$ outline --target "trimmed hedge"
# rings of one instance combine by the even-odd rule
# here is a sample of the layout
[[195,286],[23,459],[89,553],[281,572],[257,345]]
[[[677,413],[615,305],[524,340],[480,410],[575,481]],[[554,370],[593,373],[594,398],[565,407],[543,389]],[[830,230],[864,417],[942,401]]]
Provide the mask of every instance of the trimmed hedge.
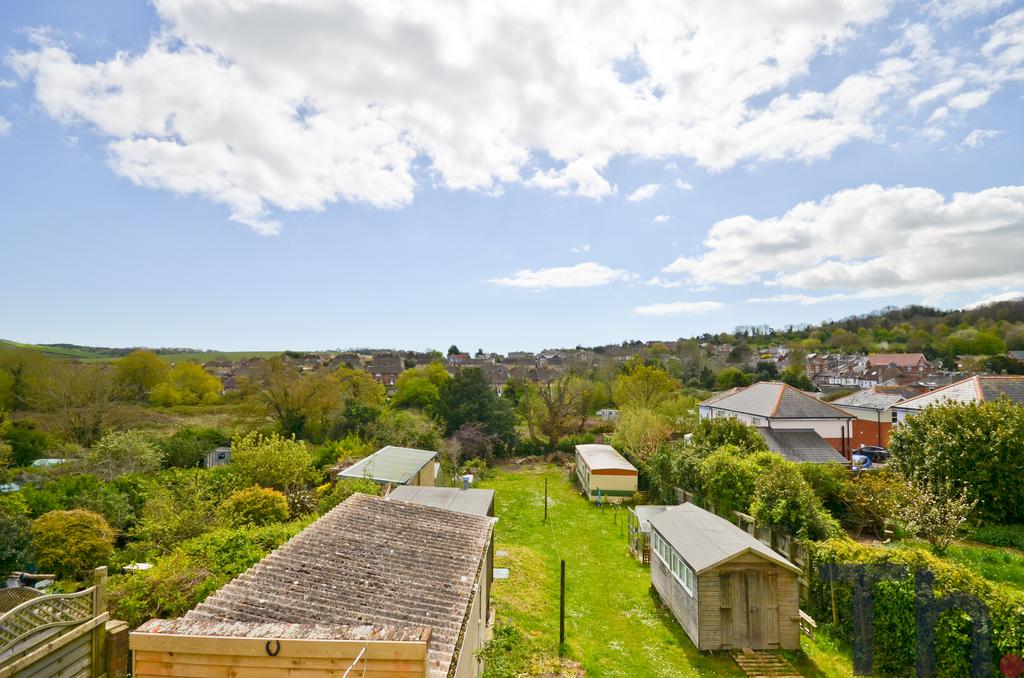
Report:
[[[813,569],[809,594],[808,611],[814,618],[831,626],[833,616],[830,584],[821,578],[820,569],[823,564],[893,564],[906,566],[910,575],[900,580],[889,580],[876,583],[873,590],[874,674],[882,676],[914,676],[916,659],[914,569],[920,567],[929,569],[935,576],[934,594],[936,598],[952,592],[963,592],[976,596],[988,606],[991,617],[993,671],[1004,654],[1024,655],[1024,593],[988,582],[967,568],[938,558],[921,549],[889,549],[864,546],[847,539],[833,539],[810,544]],[[938,677],[970,676],[970,620],[963,612],[951,611],[940,615],[935,631],[935,666]],[[852,585],[839,581],[834,585],[839,624],[835,630],[844,642],[853,642]]]
[[984,544],[1000,547],[1010,547],[1024,551],[1024,525],[993,525],[977,527],[973,536],[974,540]]

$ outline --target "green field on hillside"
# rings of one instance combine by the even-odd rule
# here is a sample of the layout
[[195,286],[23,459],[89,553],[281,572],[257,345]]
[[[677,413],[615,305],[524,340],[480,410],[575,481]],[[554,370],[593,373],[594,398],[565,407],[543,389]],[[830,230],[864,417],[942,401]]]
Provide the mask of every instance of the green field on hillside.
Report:
[[[588,676],[644,677],[743,676],[729,654],[703,654],[697,651],[669,611],[652,595],[648,568],[629,556],[626,544],[627,508],[594,506],[581,497],[569,481],[567,470],[552,465],[496,472],[493,478],[483,481],[480,486],[496,490],[496,551],[507,551],[507,556],[495,558],[495,567],[509,567],[509,579],[494,581],[493,598],[497,623],[514,623],[544,651],[555,653],[558,640],[559,560],[567,561],[566,643],[569,658],[580,661]],[[850,659],[833,649],[806,642],[807,658],[801,658],[798,669],[803,675],[832,677],[851,676]],[[544,520],[544,479],[549,483],[549,520]]]
[[[90,362],[113,361],[130,350],[80,346],[62,346],[21,343],[0,339],[0,348],[11,348],[36,351],[49,357]],[[254,357],[268,358],[280,355],[283,351],[184,351],[180,352],[166,352],[157,354],[164,360],[170,362],[182,362],[193,361],[201,363],[214,360],[238,361]]]

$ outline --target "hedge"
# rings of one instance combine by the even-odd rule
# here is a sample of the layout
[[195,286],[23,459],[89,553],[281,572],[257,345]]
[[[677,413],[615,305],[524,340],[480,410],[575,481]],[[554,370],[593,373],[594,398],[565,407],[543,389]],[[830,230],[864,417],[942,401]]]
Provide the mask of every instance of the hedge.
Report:
[[[872,548],[846,539],[833,539],[810,544],[813,572],[809,593],[808,611],[814,618],[831,626],[833,615],[830,583],[820,577],[823,564],[892,564],[906,566],[910,575],[899,580],[880,581],[873,586],[873,672],[880,676],[914,676],[916,659],[914,570],[919,567],[928,568],[935,576],[934,594],[936,598],[952,592],[962,592],[976,596],[987,605],[991,616],[993,675],[998,675],[996,667],[1001,657],[1007,654],[1024,655],[1024,592],[992,584],[965,567],[937,558],[924,550]],[[935,666],[938,677],[970,676],[970,620],[963,612],[951,611],[941,615],[935,629]],[[852,585],[837,581],[835,591],[838,626],[833,628],[843,641],[853,643]]]

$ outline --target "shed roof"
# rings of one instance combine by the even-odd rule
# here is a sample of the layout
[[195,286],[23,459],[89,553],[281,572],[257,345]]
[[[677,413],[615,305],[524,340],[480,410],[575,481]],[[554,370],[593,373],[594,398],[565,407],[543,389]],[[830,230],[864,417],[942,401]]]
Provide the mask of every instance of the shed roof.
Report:
[[575,447],[576,451],[591,470],[598,469],[611,469],[631,471],[635,472],[638,470],[611,446],[602,444],[582,444]]
[[437,456],[437,452],[403,447],[387,446],[338,473],[340,477],[355,478],[369,478],[378,482],[404,484],[414,477],[429,463]]
[[407,502],[481,516],[487,516],[493,505],[495,494],[494,490],[484,489],[470,489],[401,485],[392,490],[388,495],[387,499]]
[[972,377],[906,400],[894,406],[898,409],[912,411],[922,410],[930,405],[937,404],[947,401],[963,403],[992,401],[1004,396],[1017,403],[1024,403],[1024,375],[984,375]]
[[849,419],[852,415],[838,408],[796,388],[780,382],[759,382],[748,387],[737,390],[723,397],[713,397],[699,404],[739,413],[769,418],[810,419]]
[[204,623],[331,625],[350,627],[398,627],[413,635],[424,626],[431,629],[428,653],[431,676],[446,676],[455,658],[470,600],[491,539],[493,519],[356,493],[183,616],[174,632],[204,635]]
[[724,519],[688,502],[672,508],[652,518],[650,524],[687,562],[698,575],[745,553],[754,553],[794,572],[801,572],[799,568],[751,535]]
[[631,509],[637,516],[641,531],[644,533],[650,533],[650,526],[649,522],[651,518],[673,507],[665,505],[639,505]]
[[766,427],[757,427],[758,431],[764,439],[770,449],[789,461],[797,463],[847,463],[846,459],[827,442],[813,429],[770,429]]

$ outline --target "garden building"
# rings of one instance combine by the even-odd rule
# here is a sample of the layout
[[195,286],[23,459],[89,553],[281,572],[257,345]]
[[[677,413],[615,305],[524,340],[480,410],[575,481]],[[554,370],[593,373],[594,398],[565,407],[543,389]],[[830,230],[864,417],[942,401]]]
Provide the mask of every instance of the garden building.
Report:
[[495,491],[490,489],[462,488],[452,488],[425,486],[414,486],[405,485],[396,487],[387,495],[387,499],[407,502],[476,515],[494,517],[494,505]]
[[649,538],[650,532],[649,519],[673,507],[662,505],[642,505],[630,508],[627,525],[628,531],[628,546],[631,553],[645,564],[649,564],[650,560]]
[[339,479],[352,478],[365,478],[381,484],[427,486],[435,486],[439,466],[435,461],[438,452],[425,450],[392,446],[387,446],[361,460],[338,474]]
[[611,446],[599,444],[582,444],[575,447],[576,455],[575,470],[582,490],[591,501],[598,502],[606,501],[619,502],[634,495],[637,490],[638,473],[636,468],[631,464]]
[[689,503],[667,509],[650,519],[651,583],[699,650],[766,649],[800,649],[799,586],[800,569],[749,534],[722,518]]

